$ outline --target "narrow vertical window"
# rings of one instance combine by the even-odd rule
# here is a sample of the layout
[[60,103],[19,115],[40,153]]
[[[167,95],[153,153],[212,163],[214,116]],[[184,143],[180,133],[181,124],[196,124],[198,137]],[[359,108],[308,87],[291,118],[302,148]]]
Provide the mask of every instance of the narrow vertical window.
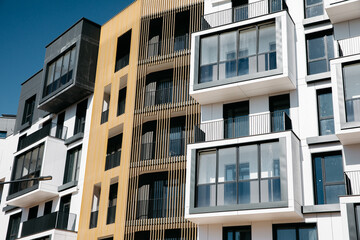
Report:
[[353,63],[346,65],[343,66],[343,70],[344,92],[345,102],[346,114],[346,118],[347,122],[359,122],[360,120],[360,84],[359,80],[360,72],[360,64],[358,61],[357,63]]
[[23,113],[22,124],[23,126],[26,122],[27,123],[31,124],[33,119],[33,114],[35,105],[36,95],[34,95],[25,101],[24,111]]
[[67,154],[67,158],[65,167],[65,171],[64,175],[63,184],[64,184],[76,181],[78,180],[80,167],[80,162],[82,149],[81,146],[73,149],[69,150]]
[[305,0],[305,18],[309,18],[322,15],[324,14],[323,0]]
[[74,131],[74,135],[78,134],[79,133],[83,133],[85,128],[86,113],[88,101],[87,99],[77,104],[76,114]]
[[111,224],[115,222],[116,210],[117,201],[118,183],[115,183],[110,185],[109,198],[108,203],[107,220],[107,224]]
[[334,134],[334,120],[333,111],[332,96],[331,89],[325,89],[321,90],[317,90],[318,109],[319,127],[319,135],[325,135]]
[[93,190],[92,206],[91,210],[90,217],[89,229],[98,227],[97,226],[98,216],[99,206],[101,191],[101,184],[95,184]]

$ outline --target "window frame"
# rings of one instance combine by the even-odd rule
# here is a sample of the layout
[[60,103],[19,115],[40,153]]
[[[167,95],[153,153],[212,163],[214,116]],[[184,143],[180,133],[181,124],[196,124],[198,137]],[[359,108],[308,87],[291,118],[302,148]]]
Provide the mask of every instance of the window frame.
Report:
[[296,232],[296,239],[294,240],[299,240],[299,231],[301,228],[306,229],[307,229],[312,226],[313,226],[316,232],[316,236],[318,240],[319,238],[318,230],[317,225],[317,223],[287,223],[285,224],[274,224],[272,225],[273,235],[273,239],[276,240],[277,238],[277,230],[280,229],[294,229]]
[[[304,19],[309,19],[315,17],[321,16],[324,15],[325,10],[324,7],[324,1],[322,0],[321,3],[318,3],[312,4],[308,6],[307,4],[307,0],[305,0],[304,3]],[[324,12],[320,15],[313,16],[309,17],[307,15],[307,9],[311,8],[312,7],[317,6],[318,4],[319,6],[322,5],[323,11]]]
[[[63,184],[66,184],[71,182],[78,181],[80,169],[80,165],[82,152],[82,146],[80,143],[80,145],[70,149],[67,152],[66,162],[64,170],[63,180]],[[70,180],[69,177],[73,174],[70,174],[69,169],[71,163],[72,165],[72,167],[75,168],[74,177],[73,175]],[[71,155],[74,154],[76,154],[75,155],[72,161],[71,159]],[[75,158],[76,155],[76,160]]]
[[[321,121],[328,120],[332,119],[334,124],[334,110],[332,117],[321,117],[320,114],[320,101],[319,96],[323,94],[331,94],[331,102],[332,100],[332,89],[330,88],[325,88],[323,89],[319,89],[316,91],[317,103],[317,108],[318,126],[318,132],[319,136],[324,136],[328,135],[335,134],[335,126],[333,129],[332,133],[328,134],[322,134],[321,131]],[[332,103],[332,111],[333,109],[333,101]]]
[[[251,225],[247,225],[249,226],[236,226],[222,227],[222,239],[225,240],[230,240],[226,237],[226,233],[228,233],[228,231],[242,231],[249,232],[250,234],[250,240],[251,238],[251,229],[252,231]],[[235,240],[235,236],[234,235],[232,240]]]
[[36,98],[36,94],[30,97],[25,101],[23,113],[22,120],[22,125],[26,124],[27,123],[31,124],[32,123],[35,106]]

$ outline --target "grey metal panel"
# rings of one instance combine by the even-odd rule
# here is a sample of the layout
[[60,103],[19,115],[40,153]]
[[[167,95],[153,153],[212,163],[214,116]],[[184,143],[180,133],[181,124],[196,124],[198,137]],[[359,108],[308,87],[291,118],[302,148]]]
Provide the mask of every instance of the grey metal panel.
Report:
[[358,239],[357,234],[356,222],[355,211],[355,207],[353,203],[348,203],[346,204],[347,216],[348,224],[349,236],[349,240],[356,240]]
[[303,206],[302,209],[303,214],[321,213],[334,212],[340,212],[340,204],[325,204],[323,205],[317,205]]
[[286,202],[287,204],[288,197],[288,193],[287,188],[288,190],[287,171],[287,164],[286,151],[287,153],[286,139],[287,138],[283,137],[279,139],[280,151],[279,155],[280,159],[280,174],[281,194],[281,200]]
[[84,134],[85,133],[79,132],[81,133],[78,133],[69,138],[64,141],[64,144],[67,145],[68,145],[77,141],[83,138]]
[[317,136],[313,137],[308,137],[306,140],[308,145],[324,144],[327,143],[339,142],[339,141],[338,137],[334,134],[330,134],[332,135]]
[[23,127],[21,123],[22,121],[25,103],[25,101],[34,95],[36,95],[35,105],[34,109],[32,122],[36,122],[37,119],[42,118],[46,115],[48,114],[48,113],[44,111],[37,108],[38,103],[39,105],[41,89],[38,87],[41,85],[42,79],[43,71],[41,70],[30,78],[25,82],[22,84],[21,89],[20,97],[18,107],[16,121],[14,131],[16,133],[20,131]]
[[78,182],[79,181],[74,180],[74,181],[69,182],[58,187],[58,192],[60,192],[70,188],[73,187],[77,186]]

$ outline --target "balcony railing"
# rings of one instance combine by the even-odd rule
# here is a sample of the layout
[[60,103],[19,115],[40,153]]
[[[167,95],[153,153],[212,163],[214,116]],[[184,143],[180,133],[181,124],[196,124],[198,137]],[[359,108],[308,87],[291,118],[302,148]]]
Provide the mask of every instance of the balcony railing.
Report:
[[103,111],[101,115],[101,124],[102,124],[108,121],[109,109],[108,109],[104,111]]
[[149,90],[145,92],[144,108],[145,107],[146,107],[158,105],[172,102],[173,89],[171,86],[170,88],[166,88],[155,90]]
[[137,202],[137,219],[142,219],[161,218],[166,217],[166,209],[167,211],[166,203],[166,199],[164,198],[159,198],[159,199],[139,200]]
[[111,169],[120,165],[121,151],[122,150],[118,151],[114,153],[110,154],[106,156],[106,160],[105,171]]
[[70,231],[75,231],[76,219],[76,215],[74,214],[63,212],[54,212],[49,214],[48,214],[41,217],[29,220],[23,223],[21,235],[21,237],[25,237],[31,235],[43,232],[49,230],[54,229],[58,229]]
[[341,40],[338,40],[339,50],[339,55],[342,56],[347,56],[356,54],[360,53],[360,37],[358,36],[356,37],[354,37]]
[[278,132],[284,131],[292,129],[291,120],[286,113],[281,111],[282,112],[276,112],[256,115],[248,116],[244,116],[228,119],[203,123],[202,123],[195,127],[195,143],[199,142],[219,140],[233,138],[243,137]]
[[346,190],[346,194],[351,196],[352,195],[360,195],[360,170],[356,171],[348,171],[344,172],[345,182]]
[[98,215],[98,211],[93,211],[92,213],[91,211],[90,218],[90,223],[89,228],[92,229],[90,228],[95,228],[97,227]]
[[228,24],[237,22],[256,17],[276,12],[287,9],[287,7],[284,0],[264,0],[255,2],[246,4],[233,8],[204,15],[201,20],[201,29],[204,30]]
[[108,207],[107,218],[107,224],[111,224],[115,222],[116,212],[116,205],[114,206]]
[[155,147],[155,142],[152,142],[148,143],[142,143],[141,146],[141,160],[147,160],[154,159]]
[[359,98],[355,98],[351,99],[345,101],[346,109],[346,116],[347,122],[359,122],[360,120],[360,96]]
[[170,139],[169,142],[169,155],[172,156],[179,156],[184,155],[185,145],[185,138],[180,138],[178,139]]
[[48,136],[50,136],[61,139],[65,140],[67,133],[67,127],[61,125],[57,125],[53,123],[44,126],[40,129],[33,133],[23,138],[20,138],[18,144],[18,151],[25,148],[38,141]]
[[175,37],[167,39],[163,40],[165,41],[159,40],[155,42],[148,43],[148,58],[149,58],[162,55],[163,54],[162,51],[167,43],[169,45],[173,43],[174,45],[173,51],[175,52],[187,49],[189,48],[189,34],[185,34],[185,35]]

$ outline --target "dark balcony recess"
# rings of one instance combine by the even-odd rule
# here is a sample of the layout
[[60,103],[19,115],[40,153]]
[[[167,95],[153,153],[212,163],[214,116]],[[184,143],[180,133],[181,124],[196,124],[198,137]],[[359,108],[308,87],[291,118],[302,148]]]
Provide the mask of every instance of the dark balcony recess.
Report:
[[261,0],[253,3],[245,4],[221,11],[204,15],[201,19],[201,30],[204,30],[224,25],[241,21],[248,19],[265,15],[288,9],[284,0]]
[[115,66],[115,72],[123,68],[129,64],[130,49],[131,41],[131,30],[130,30],[118,38],[117,45],[116,61]]
[[292,130],[292,125],[290,117],[283,111],[276,112],[256,115],[251,116],[247,115],[216,121],[206,123],[202,123],[196,126],[194,130],[195,143],[201,142],[235,138],[266,134]]
[[18,151],[25,148],[38,141],[48,136],[49,136],[64,140],[66,139],[67,131],[67,127],[65,127],[61,125],[57,125],[53,123],[49,124],[47,124],[37,131],[27,136],[19,138],[18,147],[17,149]]
[[32,219],[23,223],[21,235],[21,237],[25,237],[31,235],[39,233],[53,229],[57,229],[71,231],[75,231],[76,219],[76,215],[74,214],[63,212],[55,212],[48,214],[38,218]]

